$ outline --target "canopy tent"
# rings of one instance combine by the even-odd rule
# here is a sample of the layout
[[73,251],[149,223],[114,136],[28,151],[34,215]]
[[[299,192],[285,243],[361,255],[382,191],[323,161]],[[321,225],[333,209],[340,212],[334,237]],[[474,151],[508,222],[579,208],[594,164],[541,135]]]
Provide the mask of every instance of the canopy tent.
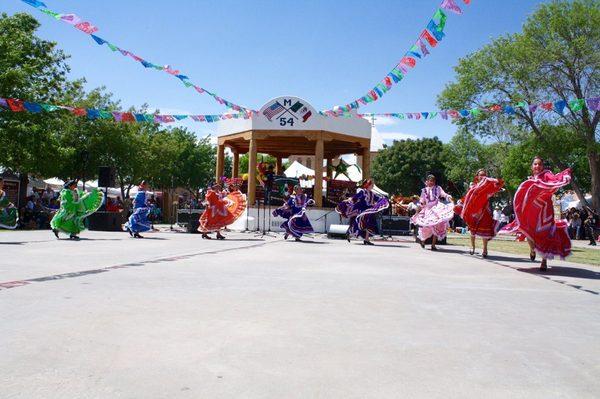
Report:
[[[298,178],[302,176],[315,176],[315,171],[303,165],[296,161],[295,161],[284,171],[285,177],[294,177]],[[348,176],[341,174],[334,178],[336,180],[360,182],[362,179],[362,171],[355,165],[349,165],[347,172]],[[312,187],[314,184],[314,179],[308,180],[301,180],[299,184],[303,187]],[[374,186],[373,191],[378,194],[388,197],[390,195],[375,185]],[[326,188],[327,182],[324,180],[324,189]],[[322,177],[326,177],[326,172],[324,172]],[[343,163],[343,160],[339,161]]]
[[314,170],[307,167],[303,165],[297,161],[294,161],[284,172],[284,176],[292,178],[298,178],[302,176],[314,176],[315,172]]
[[[57,191],[61,190],[64,186],[65,182],[63,180],[55,177],[42,180],[46,185],[51,187],[53,190]],[[116,187],[109,187],[107,191],[108,191],[108,196],[112,198],[121,197],[121,192],[120,188]],[[98,180],[85,181],[85,190],[89,191],[93,188],[98,188]],[[137,194],[138,190],[138,186],[133,186],[129,192],[129,196],[133,197]],[[83,182],[79,180],[77,185],[80,190],[83,189]],[[104,187],[99,189],[104,192]],[[153,192],[148,192],[151,194]]]
[[[567,194],[562,197],[560,201],[561,208],[561,212],[572,208],[581,209],[582,209],[581,201],[579,200],[575,194]],[[588,203],[591,203],[592,197],[591,195],[586,195],[585,198]]]

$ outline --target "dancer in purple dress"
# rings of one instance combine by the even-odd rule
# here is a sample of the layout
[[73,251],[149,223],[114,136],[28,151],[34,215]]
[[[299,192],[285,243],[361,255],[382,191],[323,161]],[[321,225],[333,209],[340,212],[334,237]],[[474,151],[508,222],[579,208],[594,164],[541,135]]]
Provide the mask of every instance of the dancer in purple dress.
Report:
[[278,216],[287,219],[279,226],[285,230],[284,239],[287,239],[291,234],[295,239],[297,241],[301,241],[302,234],[312,233],[314,232],[313,228],[306,214],[306,207],[314,204],[314,201],[307,196],[299,185],[296,185],[292,194],[284,205],[278,208],[273,211],[273,216],[277,217]]
[[373,192],[374,183],[370,178],[362,182],[361,188],[354,196],[338,204],[336,211],[343,217],[350,218],[347,238],[350,243],[350,236],[363,238],[363,245],[374,245],[370,240],[370,235],[378,233],[378,228],[376,216],[380,212],[389,207],[389,203],[388,199]]
[[440,202],[440,198],[452,201],[452,197],[444,192],[442,188],[436,184],[436,179],[434,175],[429,175],[426,181],[426,185],[422,190],[420,198],[420,211],[411,218],[412,223],[419,226],[418,238],[421,245],[424,249],[426,240],[432,237],[431,251],[437,251],[436,242],[445,238],[449,226],[449,222],[454,216],[454,204],[451,202],[447,204]]

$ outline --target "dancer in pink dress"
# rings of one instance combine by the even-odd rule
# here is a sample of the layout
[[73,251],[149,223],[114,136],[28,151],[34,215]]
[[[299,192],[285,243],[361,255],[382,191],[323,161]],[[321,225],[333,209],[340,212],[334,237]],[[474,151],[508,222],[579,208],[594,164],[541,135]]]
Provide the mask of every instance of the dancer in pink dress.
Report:
[[[413,224],[419,226],[418,239],[422,248],[425,248],[425,241],[432,237],[431,251],[437,251],[436,244],[438,240],[443,240],[446,236],[447,230],[449,226],[449,221],[454,217],[454,205],[452,202],[452,197],[444,192],[442,188],[436,184],[436,179],[434,175],[429,175],[426,181],[426,185],[422,190],[420,198],[420,209],[411,219]],[[439,201],[442,198],[451,202],[447,204]]]

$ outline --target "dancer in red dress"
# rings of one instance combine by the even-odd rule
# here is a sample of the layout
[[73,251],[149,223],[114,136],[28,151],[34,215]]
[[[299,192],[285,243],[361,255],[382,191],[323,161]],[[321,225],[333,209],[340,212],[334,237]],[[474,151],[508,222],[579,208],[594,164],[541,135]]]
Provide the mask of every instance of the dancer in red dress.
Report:
[[207,206],[200,218],[200,226],[198,230],[202,233],[202,238],[207,239],[212,239],[207,233],[216,232],[216,238],[222,240],[226,238],[220,233],[221,229],[231,224],[241,216],[246,209],[246,196],[240,192],[236,185],[231,185],[231,192],[223,191],[219,183],[215,183],[207,192],[205,200]]
[[475,241],[476,237],[481,237],[483,244],[482,256],[486,258],[488,254],[487,246],[489,241],[497,234],[499,222],[494,220],[489,201],[491,197],[501,190],[504,184],[503,180],[496,179],[487,177],[487,172],[483,169],[479,169],[469,190],[463,200],[462,208],[460,212],[460,216],[468,227],[471,235],[471,248],[470,253],[472,256],[475,252]]
[[533,175],[519,186],[514,198],[514,204],[515,220],[500,231],[504,233],[516,233],[519,240],[527,239],[530,247],[530,260],[535,261],[537,251],[542,257],[540,271],[547,271],[547,260],[558,256],[562,259],[571,254],[571,243],[568,233],[566,220],[555,220],[552,196],[558,189],[570,183],[572,178],[570,168],[555,174],[544,168],[543,158],[535,157],[531,167]]

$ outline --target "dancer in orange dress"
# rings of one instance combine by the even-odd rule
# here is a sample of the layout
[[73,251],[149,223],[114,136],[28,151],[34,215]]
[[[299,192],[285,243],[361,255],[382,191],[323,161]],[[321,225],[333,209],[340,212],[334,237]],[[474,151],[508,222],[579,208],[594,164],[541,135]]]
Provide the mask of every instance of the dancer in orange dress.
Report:
[[221,234],[221,229],[231,224],[241,216],[246,209],[246,196],[240,192],[234,181],[231,181],[231,192],[223,191],[221,185],[216,183],[208,190],[205,199],[207,207],[200,217],[200,226],[198,230],[202,233],[202,238],[207,239],[212,239],[207,233],[216,232],[216,238],[222,240],[226,238]]

